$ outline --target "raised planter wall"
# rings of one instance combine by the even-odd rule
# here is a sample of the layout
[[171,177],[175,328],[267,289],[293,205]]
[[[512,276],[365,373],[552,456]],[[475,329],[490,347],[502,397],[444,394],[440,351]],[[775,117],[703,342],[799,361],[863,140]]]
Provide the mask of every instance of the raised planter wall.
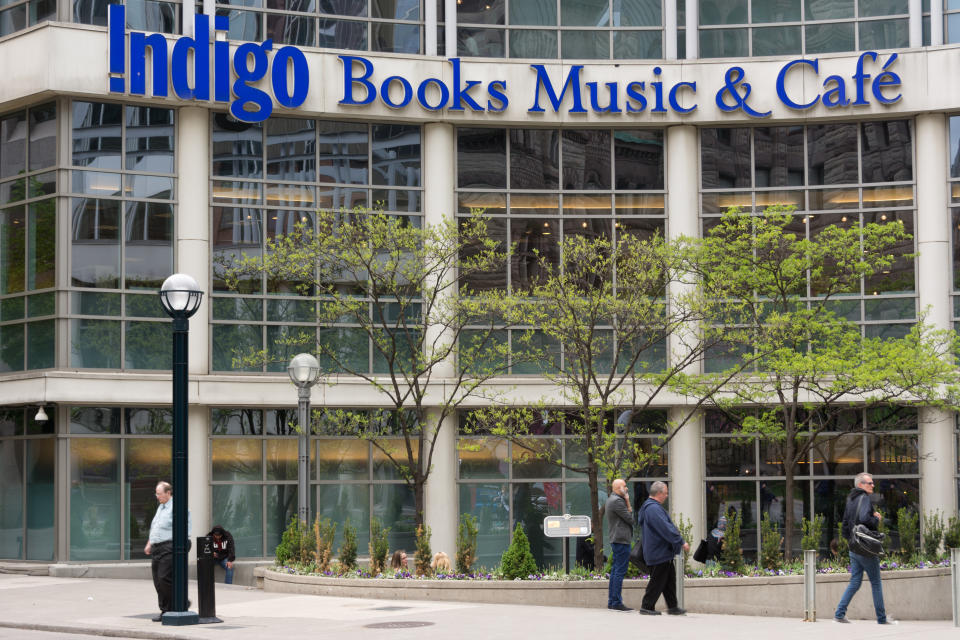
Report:
[[[607,581],[553,582],[509,581],[456,581],[397,579],[339,579],[285,574],[266,568],[258,568],[255,573],[262,574],[264,591],[393,600],[420,600],[601,608],[607,604]],[[685,583],[685,606],[691,612],[803,618],[803,576],[777,577],[687,579]],[[893,618],[909,620],[944,620],[952,617],[950,576],[949,569],[935,569],[886,572],[882,575],[887,614]],[[817,616],[821,619],[832,618],[836,606],[849,580],[849,573],[817,576]],[[875,619],[869,581],[864,574],[864,580],[847,613],[850,619]],[[639,608],[647,580],[625,580],[623,587],[623,600],[629,606]],[[661,598],[658,608],[665,607]]]

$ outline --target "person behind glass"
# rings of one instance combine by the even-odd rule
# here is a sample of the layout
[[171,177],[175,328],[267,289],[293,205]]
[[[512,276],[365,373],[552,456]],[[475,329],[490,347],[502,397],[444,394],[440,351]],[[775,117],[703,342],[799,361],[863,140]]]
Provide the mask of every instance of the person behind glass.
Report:
[[235,549],[234,539],[230,533],[218,524],[206,535],[213,538],[213,556],[216,563],[223,567],[226,573],[225,578],[225,584],[232,584],[234,575]]
[[658,481],[652,484],[649,491],[649,496],[638,511],[638,521],[642,529],[644,559],[651,571],[639,613],[646,615],[661,615],[655,608],[662,593],[668,607],[667,613],[673,615],[684,615],[686,610],[678,607],[674,558],[681,550],[688,551],[690,546],[682,537],[663,505],[668,496],[668,488],[664,482]]
[[[155,491],[158,506],[151,524],[148,541],[144,549],[145,554],[150,555],[152,575],[161,613],[152,617],[153,622],[161,622],[163,613],[170,610],[172,605],[173,533],[173,509],[172,484],[162,481],[157,484]],[[192,529],[191,517],[188,510],[187,527],[187,537],[189,541]]]
[[408,563],[407,556],[406,552],[402,550],[396,550],[392,556],[391,561],[391,568],[395,570],[404,569],[408,567]]
[[[846,612],[851,600],[862,584],[863,572],[867,573],[871,586],[876,617],[879,624],[897,624],[897,621],[887,617],[885,613],[879,562],[879,558],[875,556],[868,556],[856,553],[851,548],[849,552],[851,577],[848,585],[842,596],[835,613],[834,620],[839,623],[848,623]],[[864,525],[873,532],[878,530],[883,515],[872,509],[870,497],[874,492],[874,481],[869,473],[859,473],[854,480],[854,488],[847,497],[842,523],[841,534],[850,541],[854,527],[859,524]]]
[[622,600],[622,584],[628,567],[633,528],[633,517],[625,481],[621,479],[615,479],[612,484],[612,491],[605,504],[605,511],[608,529],[608,537],[612,550],[612,562],[608,586],[608,609],[620,611],[631,611],[632,608],[625,606]]

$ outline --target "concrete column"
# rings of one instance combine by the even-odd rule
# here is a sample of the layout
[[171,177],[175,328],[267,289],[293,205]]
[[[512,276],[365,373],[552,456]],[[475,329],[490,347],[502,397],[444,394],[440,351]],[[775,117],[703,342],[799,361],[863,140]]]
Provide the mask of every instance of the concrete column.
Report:
[[428,1],[424,5],[425,51],[425,55],[432,56],[437,56],[437,6],[435,2]]
[[[699,211],[698,198],[699,182],[698,134],[695,126],[682,125],[667,128],[666,135],[667,213],[667,237],[674,238],[682,236],[699,237]],[[697,414],[686,422],[669,443],[670,511],[692,521],[694,541],[705,534],[704,471],[702,440],[703,424],[702,414]],[[686,420],[691,409],[687,407],[676,407],[669,410],[670,423],[676,424]],[[675,358],[684,347],[679,332],[668,339],[668,352]],[[688,372],[699,373],[699,363],[690,366]],[[689,1],[687,7],[688,30],[691,9]],[[679,286],[671,288],[673,293],[678,293]]]
[[444,0],[444,13],[445,27],[444,31],[445,49],[445,54],[447,58],[456,57],[457,53],[457,0]]
[[[922,30],[922,4],[921,0],[909,0],[908,4],[909,18],[909,46],[913,48],[923,47]],[[938,1],[934,0],[934,4]]]
[[943,3],[938,0],[931,1],[931,46],[939,46],[944,44],[944,28]]
[[664,18],[664,58],[670,60],[675,60],[678,56],[677,50],[678,44],[677,5],[677,0],[666,0],[664,7],[665,11]]
[[[456,547],[456,536],[458,513],[456,439],[457,421],[455,416],[449,416],[439,427],[430,474],[425,489],[425,521],[432,531],[432,548],[436,551],[445,551],[453,560]],[[441,123],[431,123],[424,126],[423,143],[423,156],[424,216],[426,225],[440,225],[455,215],[454,183],[455,149],[454,129],[452,125]],[[452,359],[436,369],[434,380],[438,383],[443,378],[452,376],[455,372],[455,363]],[[431,344],[439,329],[428,325],[428,337],[427,344]]]
[[697,59],[699,56],[699,35],[698,31],[699,25],[699,4],[698,0],[686,0],[685,11],[686,31],[685,35],[686,41],[686,59]]
[[209,368],[210,251],[209,232],[209,207],[210,127],[208,110],[196,107],[183,107],[178,112],[177,147],[178,177],[178,206],[176,214],[176,271],[188,274],[196,279],[204,293],[200,308],[190,320],[189,345],[188,426],[188,467],[189,487],[188,496],[193,525],[192,536],[204,535],[210,528],[209,417],[208,408],[197,404],[199,399],[196,376],[208,374]]
[[[952,268],[949,242],[950,232],[950,219],[948,203],[948,129],[946,117],[942,114],[923,114],[916,118],[916,148],[923,151],[917,154],[917,222],[916,237],[919,256],[916,261],[919,305],[921,311],[927,310],[927,321],[939,329],[951,329]],[[920,416],[920,438],[921,508],[924,513],[939,510],[949,515],[956,513],[957,503],[955,474],[957,459],[954,431],[955,418],[954,413],[935,409],[922,409]]]

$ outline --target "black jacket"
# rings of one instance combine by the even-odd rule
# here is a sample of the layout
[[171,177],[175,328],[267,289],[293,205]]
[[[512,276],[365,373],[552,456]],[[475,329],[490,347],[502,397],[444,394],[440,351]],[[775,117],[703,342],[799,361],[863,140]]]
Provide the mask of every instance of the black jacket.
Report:
[[220,534],[226,542],[226,550],[225,554],[221,553],[214,553],[214,559],[219,560],[225,556],[228,562],[235,562],[235,547],[234,540],[231,534],[222,527],[218,525],[213,528],[207,535],[212,538],[215,532]]
[[[874,514],[874,509],[870,499],[870,495],[860,488],[854,488],[847,497],[842,523],[842,534],[847,540],[851,539],[853,528],[858,524],[862,524],[872,531],[877,531],[879,526],[879,520]],[[866,496],[863,500],[860,496]]]

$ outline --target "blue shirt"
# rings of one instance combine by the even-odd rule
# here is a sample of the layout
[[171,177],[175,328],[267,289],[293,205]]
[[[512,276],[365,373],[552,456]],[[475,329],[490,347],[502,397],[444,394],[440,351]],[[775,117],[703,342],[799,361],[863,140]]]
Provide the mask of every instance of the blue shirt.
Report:
[[[159,504],[151,524],[149,538],[149,543],[154,544],[173,540],[173,500],[172,498],[166,502]],[[188,509],[187,520],[187,536],[188,540],[192,534],[192,518]]]

